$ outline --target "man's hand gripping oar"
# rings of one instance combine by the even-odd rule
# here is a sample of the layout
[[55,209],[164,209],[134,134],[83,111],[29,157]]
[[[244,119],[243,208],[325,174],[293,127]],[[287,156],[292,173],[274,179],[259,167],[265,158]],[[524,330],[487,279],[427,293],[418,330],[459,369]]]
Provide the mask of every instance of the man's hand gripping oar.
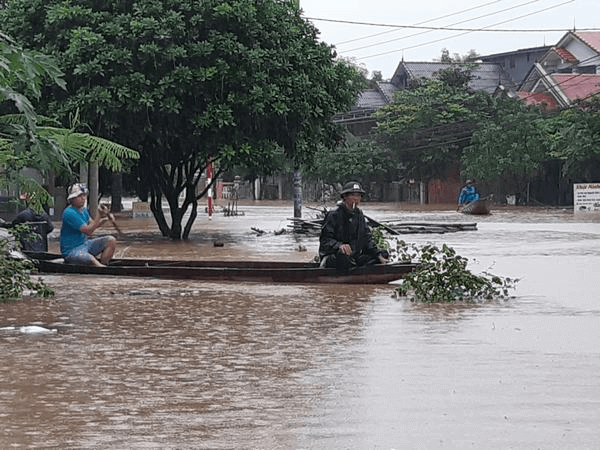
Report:
[[101,217],[107,217],[114,227],[120,236],[124,236],[121,230],[117,224],[113,214],[110,212],[108,207],[106,204],[102,204],[98,206],[98,211]]

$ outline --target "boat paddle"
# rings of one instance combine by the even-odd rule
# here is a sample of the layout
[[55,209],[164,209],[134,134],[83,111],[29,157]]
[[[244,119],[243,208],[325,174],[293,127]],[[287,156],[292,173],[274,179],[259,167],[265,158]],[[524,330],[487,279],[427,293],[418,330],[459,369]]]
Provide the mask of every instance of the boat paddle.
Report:
[[100,214],[108,218],[109,220],[116,230],[118,232],[119,236],[123,236],[123,233],[117,224],[113,214],[109,211],[108,206],[104,204],[103,204],[99,206],[99,210]]

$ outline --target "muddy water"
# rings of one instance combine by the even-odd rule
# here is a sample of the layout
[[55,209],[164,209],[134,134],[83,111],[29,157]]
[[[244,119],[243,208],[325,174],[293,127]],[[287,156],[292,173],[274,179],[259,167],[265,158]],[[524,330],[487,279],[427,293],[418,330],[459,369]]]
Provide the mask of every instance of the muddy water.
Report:
[[[26,300],[0,307],[0,448],[383,448],[595,448],[599,440],[600,406],[600,220],[557,210],[501,210],[486,218],[464,217],[450,211],[397,211],[390,205],[366,205],[365,212],[377,219],[401,218],[413,222],[478,222],[478,230],[440,235],[404,235],[406,241],[448,243],[469,260],[472,269],[521,279],[512,299],[484,305],[420,305],[392,298],[393,286],[342,286],[233,284],[62,276],[43,277],[58,293],[53,300]],[[273,233],[287,227],[291,206],[242,206],[245,216],[200,218],[188,243],[174,243],[160,237],[150,220],[122,220],[125,237],[119,238],[119,255],[128,257],[312,259],[318,246],[316,238]],[[19,326],[37,325],[57,331],[49,334],[21,333]],[[265,231],[261,236],[252,227]]]

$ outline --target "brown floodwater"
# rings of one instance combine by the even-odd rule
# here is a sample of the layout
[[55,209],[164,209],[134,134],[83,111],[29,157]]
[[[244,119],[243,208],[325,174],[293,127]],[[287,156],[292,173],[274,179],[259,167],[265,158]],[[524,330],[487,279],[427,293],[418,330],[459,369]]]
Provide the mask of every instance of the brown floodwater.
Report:
[[[0,448],[128,448],[293,449],[492,448],[596,448],[600,439],[600,218],[557,209],[500,209],[485,217],[462,216],[451,210],[409,211],[397,205],[363,204],[366,213],[377,220],[400,219],[409,222],[477,222],[477,231],[402,235],[407,242],[448,244],[470,260],[469,269],[520,279],[513,298],[484,304],[424,305],[393,297],[394,286],[292,285],[245,283],[215,283],[108,277],[43,275],[57,295],[49,300],[29,298],[0,306]],[[119,238],[117,257],[310,260],[318,249],[317,236],[295,236],[288,231],[293,205],[277,203],[240,205],[241,216],[200,216],[188,242],[172,242],[160,236],[152,219],[120,219],[125,236]],[[32,333],[23,326],[45,327],[51,333]],[[50,248],[58,248],[55,234]],[[305,208],[305,218],[314,212]]]

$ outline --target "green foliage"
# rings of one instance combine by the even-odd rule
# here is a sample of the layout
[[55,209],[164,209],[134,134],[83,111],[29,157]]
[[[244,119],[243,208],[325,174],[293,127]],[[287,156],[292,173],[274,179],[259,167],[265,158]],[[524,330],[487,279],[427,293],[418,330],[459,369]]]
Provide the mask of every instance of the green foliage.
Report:
[[65,83],[61,76],[63,75],[52,58],[34,51],[25,50],[5,35],[0,34],[0,107],[0,165],[3,175],[0,179],[0,188],[16,186],[22,191],[29,194],[29,204],[34,210],[41,212],[44,206],[52,204],[52,199],[46,190],[34,180],[23,176],[21,171],[25,168],[34,168],[44,175],[51,171],[58,173],[69,173],[71,166],[90,159],[115,171],[121,168],[121,158],[135,158],[137,153],[127,148],[104,139],[55,126],[57,122],[37,114],[26,93],[37,99],[41,97],[42,86],[48,81],[61,89],[65,89]]
[[580,178],[594,179],[600,171],[600,95],[581,102],[575,107],[564,110],[548,120],[547,131],[550,140],[549,149],[549,156],[563,161],[563,175],[568,176],[576,176]]
[[297,168],[310,161],[318,145],[329,145],[338,138],[337,128],[329,120],[335,113],[350,109],[365,80],[354,66],[336,58],[333,48],[316,40],[318,32],[311,23],[303,18],[296,2],[266,0],[157,2],[153,0],[141,0],[132,4],[116,0],[101,2],[80,2],[73,0],[14,0],[0,11],[0,19],[7,29],[26,45],[47,51],[58,59],[70,89],[67,95],[55,89],[46,97],[43,111],[53,111],[63,122],[77,107],[93,133],[141,151],[137,171],[142,191],[150,192],[153,205],[160,205],[164,196],[169,202],[173,223],[169,227],[159,206],[153,209],[161,231],[175,239],[181,236],[181,219],[191,205],[187,229],[196,216],[193,208],[201,194],[195,195],[195,187],[210,157],[221,171],[242,165],[269,170],[277,147],[281,148]]
[[419,247],[415,245],[409,245],[398,239],[393,254],[394,259],[405,262],[415,261],[419,262],[419,267],[403,277],[401,286],[396,289],[397,296],[410,297],[411,301],[429,303],[443,303],[461,301],[471,302],[490,301],[496,299],[505,299],[509,297],[509,291],[515,287],[518,279],[503,278],[486,272],[480,275],[475,275],[467,269],[468,259],[458,255],[454,249],[444,244],[441,248],[430,244]]
[[[494,180],[500,177],[510,177],[524,186],[549,160],[558,159],[563,162],[563,174],[592,180],[600,171],[600,101],[593,98],[581,102],[575,107],[556,113],[548,113],[536,107],[525,106],[521,100],[504,95],[493,96],[480,92],[469,92],[467,86],[470,76],[468,69],[474,65],[463,64],[452,66],[438,73],[435,80],[415,80],[410,88],[398,91],[394,102],[375,113],[378,120],[377,137],[389,148],[392,158],[403,162],[395,168],[404,176],[416,178],[443,177],[449,165],[461,166],[464,176],[484,181]],[[446,50],[441,59],[449,63],[453,61]]]
[[471,63],[480,59],[480,55],[473,49],[472,49],[466,54],[462,56],[455,52],[451,57],[448,49],[444,48],[441,53],[440,61],[446,63]]
[[312,163],[306,169],[304,178],[324,180],[329,183],[343,183],[350,179],[362,181],[385,178],[389,174],[394,174],[398,165],[389,152],[384,146],[372,140],[355,137],[348,133],[343,141],[331,149],[323,146],[317,149]]
[[465,169],[465,175],[480,180],[490,180],[507,173],[525,177],[537,170],[548,157],[547,149],[549,145],[548,136],[546,129],[548,118],[538,108],[527,107],[517,99],[506,96],[492,98],[485,115],[480,118],[477,129],[474,131],[470,145],[465,149],[462,159]]
[[[39,297],[48,298],[54,296],[53,290],[46,285],[41,278],[36,281],[31,278],[31,272],[35,271],[35,267],[31,261],[27,260],[14,259],[10,257],[10,243],[8,239],[0,237],[0,301],[4,302],[14,300],[21,298],[26,289],[32,291]],[[17,233],[24,234],[30,233],[27,229],[22,226],[17,229]]]
[[388,251],[388,253],[391,249],[391,247],[388,241],[386,240],[382,227],[377,227],[373,229],[372,230],[372,234],[375,245],[380,249],[384,249]]
[[374,115],[378,122],[376,131],[378,141],[384,144],[390,150],[392,158],[401,161],[404,169],[403,176],[425,179],[443,175],[448,165],[457,161],[464,146],[468,144],[471,134],[471,128],[476,122],[487,99],[479,93],[471,93],[465,88],[471,76],[469,70],[463,66],[455,66],[439,72],[436,79],[426,79],[416,80],[411,87],[397,91],[393,102],[377,111]]

